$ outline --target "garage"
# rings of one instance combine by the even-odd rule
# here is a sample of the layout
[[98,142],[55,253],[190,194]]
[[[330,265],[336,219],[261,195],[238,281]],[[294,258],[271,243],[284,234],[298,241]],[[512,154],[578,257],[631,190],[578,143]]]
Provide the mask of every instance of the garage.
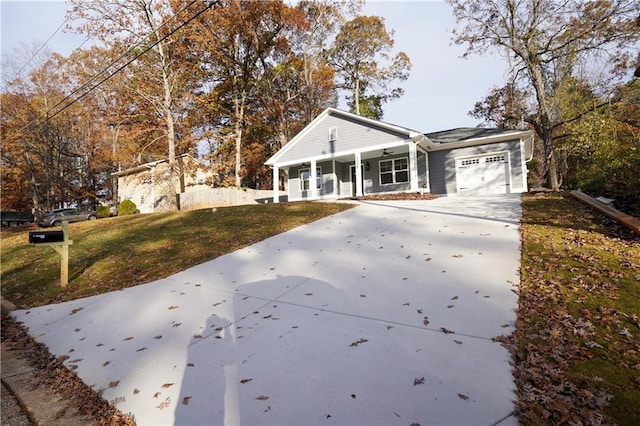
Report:
[[456,192],[461,195],[482,195],[503,194],[510,193],[509,177],[510,175],[509,152],[496,152],[480,156],[468,157],[458,157],[455,162],[456,166]]

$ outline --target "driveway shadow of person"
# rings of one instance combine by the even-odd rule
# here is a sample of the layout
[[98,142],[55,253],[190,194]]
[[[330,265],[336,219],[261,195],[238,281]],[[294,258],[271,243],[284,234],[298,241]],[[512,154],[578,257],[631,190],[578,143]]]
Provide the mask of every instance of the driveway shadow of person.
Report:
[[[317,354],[288,354],[286,344],[280,347],[284,336],[295,339],[295,333],[310,334],[315,324],[311,319],[322,315],[322,308],[310,307],[295,303],[278,301],[284,296],[290,294],[303,284],[321,298],[326,307],[330,307],[333,301],[344,300],[346,293],[325,282],[299,276],[282,276],[275,279],[256,282],[239,286],[233,295],[215,307],[215,313],[208,317],[202,333],[194,337],[189,344],[185,371],[175,411],[174,424],[189,425],[211,425],[216,424],[235,425],[247,423],[242,414],[250,410],[254,419],[257,412],[268,413],[271,409],[269,398],[270,388],[284,377],[288,377],[288,372],[278,370],[288,362],[302,363],[313,362],[313,358],[331,357],[330,351],[319,348],[307,348]],[[270,383],[251,383],[256,375]],[[302,315],[292,318],[291,307]]]

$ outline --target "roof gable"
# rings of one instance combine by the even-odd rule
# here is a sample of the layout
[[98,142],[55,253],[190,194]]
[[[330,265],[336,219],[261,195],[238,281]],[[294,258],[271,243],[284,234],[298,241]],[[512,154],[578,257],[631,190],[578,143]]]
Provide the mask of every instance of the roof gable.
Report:
[[[424,140],[424,135],[410,129],[371,119],[334,108],[327,108],[310,123],[287,144],[267,161],[266,165],[272,165],[277,163],[284,164],[308,158],[319,158],[333,156],[381,143],[401,143],[409,139],[416,138],[416,142]],[[334,141],[329,137],[332,128],[337,129],[337,136]]]

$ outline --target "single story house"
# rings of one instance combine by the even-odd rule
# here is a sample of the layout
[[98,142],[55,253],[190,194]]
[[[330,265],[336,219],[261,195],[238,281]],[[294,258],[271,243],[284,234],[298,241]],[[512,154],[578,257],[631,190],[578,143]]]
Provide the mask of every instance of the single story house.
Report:
[[178,199],[169,199],[185,192],[199,190],[207,187],[206,183],[207,173],[199,162],[187,154],[184,154],[176,157],[175,165],[177,178],[171,182],[170,178],[168,160],[164,159],[143,164],[111,174],[117,184],[116,197],[118,204],[124,200],[129,199],[135,203],[140,213],[150,213],[171,210],[177,208]]
[[288,201],[340,198],[398,192],[426,192],[445,195],[483,195],[527,192],[527,163],[533,156],[533,132],[528,130],[462,128],[426,134],[402,127],[371,119],[334,108],[327,108],[264,164],[272,166],[274,187],[273,201],[278,203],[281,171],[285,171]]

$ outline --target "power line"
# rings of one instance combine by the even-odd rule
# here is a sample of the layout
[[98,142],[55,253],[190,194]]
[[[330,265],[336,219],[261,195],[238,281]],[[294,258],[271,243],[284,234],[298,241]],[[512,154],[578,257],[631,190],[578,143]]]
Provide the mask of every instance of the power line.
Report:
[[[176,31],[184,26],[184,23],[172,31],[167,35],[157,41],[120,67],[103,79],[97,84],[91,87],[83,94],[61,109],[51,116],[48,116],[48,114],[60,105],[72,98],[73,95],[79,92],[88,86],[102,74],[105,73],[112,67],[128,55],[143,46],[144,42],[154,35],[157,37],[157,32],[173,20],[180,14],[199,0],[194,0],[177,12],[168,20],[164,22],[157,28],[145,37],[139,42],[110,63],[105,67],[80,86],[67,95],[52,107],[46,111],[44,115],[47,115],[47,119],[53,118],[61,112],[65,110],[76,102],[83,98],[90,92],[98,87],[116,74],[121,71],[160,42]],[[211,5],[208,6],[186,22],[189,22],[209,8]]]
[[[166,25],[189,7],[199,0],[194,0],[179,11],[144,38],[136,45],[132,47],[101,71],[92,77],[84,84],[66,96],[58,103],[22,127],[18,133],[22,132],[38,120],[46,117],[45,121],[50,120],[83,98],[98,87],[125,68],[154,47],[195,19],[207,10],[220,2],[218,0],[205,2],[206,7],[198,12],[180,25],[161,38],[157,38],[157,31]],[[151,37],[152,35],[156,35],[157,40],[137,54],[123,65],[91,87],[81,95],[70,102],[62,108],[49,116],[54,109],[71,98],[73,94],[78,92],[101,74],[105,72],[112,66],[125,56],[141,46],[143,42]]]

